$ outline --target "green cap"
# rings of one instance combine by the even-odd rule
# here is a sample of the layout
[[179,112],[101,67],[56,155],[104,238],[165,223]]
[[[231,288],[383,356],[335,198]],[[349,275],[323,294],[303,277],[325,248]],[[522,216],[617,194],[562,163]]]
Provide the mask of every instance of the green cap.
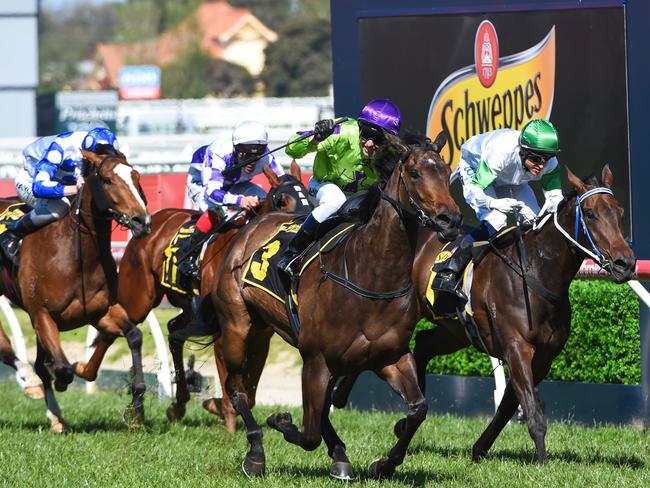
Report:
[[542,119],[534,119],[527,123],[522,130],[519,139],[519,145],[523,148],[534,152],[551,154],[555,154],[560,151],[559,144],[559,137],[556,129],[549,121]]

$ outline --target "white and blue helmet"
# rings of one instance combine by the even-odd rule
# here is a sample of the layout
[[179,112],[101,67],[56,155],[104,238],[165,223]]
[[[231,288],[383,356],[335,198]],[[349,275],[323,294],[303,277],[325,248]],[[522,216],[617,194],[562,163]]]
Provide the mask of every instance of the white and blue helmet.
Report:
[[96,127],[90,130],[84,138],[82,145],[82,149],[94,152],[98,144],[107,144],[119,150],[119,145],[116,136],[107,128]]

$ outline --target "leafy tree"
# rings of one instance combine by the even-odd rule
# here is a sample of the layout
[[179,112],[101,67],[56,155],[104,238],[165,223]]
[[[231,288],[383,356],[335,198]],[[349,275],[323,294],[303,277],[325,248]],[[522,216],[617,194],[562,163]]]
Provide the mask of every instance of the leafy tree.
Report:
[[264,83],[266,95],[282,97],[297,96],[319,96],[326,95],[332,82],[332,71],[330,30],[329,23],[316,17],[299,17],[286,21],[278,31],[278,41],[267,46],[265,51],[266,59],[265,66],[260,76],[260,80]]
[[274,30],[280,29],[283,23],[293,16],[303,16],[329,21],[330,15],[329,1],[323,0],[228,0],[231,5],[237,7],[249,8],[257,18],[258,18],[266,25]]
[[129,43],[150,40],[162,33],[173,28],[192,14],[202,2],[202,0],[129,0],[124,3],[115,5],[119,19],[115,41],[119,43]]
[[79,68],[80,61],[91,58],[95,50],[96,43],[112,41],[117,18],[112,5],[97,6],[87,2],[82,2],[67,10],[55,10],[43,9],[39,18],[39,93],[45,93],[61,89],[80,75]]
[[227,97],[242,95],[249,95],[255,91],[255,81],[244,68],[222,60],[214,60],[199,47],[198,42],[195,41],[173,62],[162,68],[161,78],[162,94],[164,98],[202,98],[208,95]]

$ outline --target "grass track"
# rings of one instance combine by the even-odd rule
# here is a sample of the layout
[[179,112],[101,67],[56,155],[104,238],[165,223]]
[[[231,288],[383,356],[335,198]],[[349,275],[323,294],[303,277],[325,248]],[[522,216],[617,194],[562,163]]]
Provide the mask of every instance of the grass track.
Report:
[[[60,437],[49,432],[43,402],[25,399],[13,383],[0,384],[3,408],[0,412],[0,485],[15,487],[125,487],[200,486],[229,487],[342,486],[327,476],[329,461],[324,445],[311,454],[286,443],[277,432],[264,427],[267,462],[267,477],[249,482],[241,475],[240,464],[247,447],[244,432],[229,435],[218,420],[205,414],[196,402],[192,402],[182,424],[169,425],[163,412],[167,405],[151,396],[147,397],[147,426],[138,430],[130,430],[119,420],[129,397],[115,393],[102,393],[89,397],[77,388],[57,396],[74,433]],[[409,454],[393,479],[381,483],[367,480],[366,469],[371,460],[387,453],[394,440],[391,431],[399,415],[336,410],[332,415],[333,423],[348,447],[348,453],[358,474],[357,486],[530,487],[650,487],[650,434],[629,428],[608,427],[588,428],[559,423],[550,424],[547,435],[550,463],[542,467],[535,465],[533,447],[525,426],[513,425],[506,428],[486,460],[478,465],[470,461],[471,445],[487,423],[485,419],[470,420],[447,417],[428,417],[412,443]],[[276,407],[255,407],[256,417],[260,423],[271,413],[283,409]],[[291,409],[294,419],[301,417],[298,409]]]

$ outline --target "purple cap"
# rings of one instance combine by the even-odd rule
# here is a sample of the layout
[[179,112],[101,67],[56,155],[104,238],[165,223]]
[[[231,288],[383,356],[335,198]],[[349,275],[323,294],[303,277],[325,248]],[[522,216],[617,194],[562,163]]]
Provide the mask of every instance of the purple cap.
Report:
[[358,116],[358,120],[377,126],[394,135],[398,135],[401,124],[401,114],[399,108],[391,101],[387,99],[374,99],[367,103],[363,108]]

